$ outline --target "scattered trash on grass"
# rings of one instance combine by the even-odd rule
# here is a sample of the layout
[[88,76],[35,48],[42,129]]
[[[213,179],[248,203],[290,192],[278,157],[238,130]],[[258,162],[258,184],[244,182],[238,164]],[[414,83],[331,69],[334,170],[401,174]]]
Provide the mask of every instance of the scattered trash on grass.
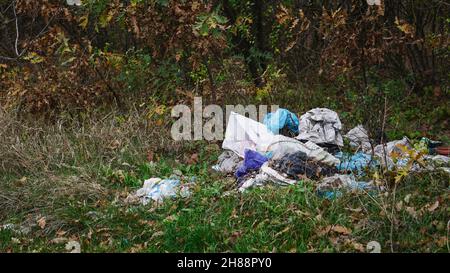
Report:
[[191,178],[191,181],[187,183],[181,183],[180,179],[176,178],[163,179],[159,178],[152,178],[144,181],[143,187],[137,190],[135,194],[129,195],[126,201],[131,202],[139,200],[141,204],[146,205],[152,200],[158,203],[162,202],[165,198],[172,197],[176,197],[178,194],[182,197],[186,197],[190,196],[190,187],[192,187],[195,182],[195,178]]

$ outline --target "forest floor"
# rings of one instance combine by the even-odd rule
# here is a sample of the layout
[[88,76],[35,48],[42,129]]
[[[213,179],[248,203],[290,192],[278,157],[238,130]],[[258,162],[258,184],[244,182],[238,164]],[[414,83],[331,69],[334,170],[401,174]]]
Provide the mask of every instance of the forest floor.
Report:
[[[140,113],[121,115],[114,113],[96,119],[90,118],[84,121],[62,120],[49,125],[21,122],[5,113],[1,113],[0,164],[0,252],[66,252],[66,242],[75,241],[80,244],[82,252],[366,252],[366,245],[372,241],[379,242],[382,252],[449,252],[449,174],[442,171],[411,173],[400,182],[395,190],[381,194],[370,194],[362,192],[346,193],[342,197],[329,200],[317,196],[313,183],[304,181],[294,186],[257,188],[244,193],[237,192],[235,181],[211,170],[221,150],[218,144],[201,141],[169,145],[168,136],[151,127]],[[167,177],[176,172],[196,177],[196,185],[189,197],[168,199],[161,204],[136,205],[125,202],[126,197],[140,187],[145,179],[152,177]]]

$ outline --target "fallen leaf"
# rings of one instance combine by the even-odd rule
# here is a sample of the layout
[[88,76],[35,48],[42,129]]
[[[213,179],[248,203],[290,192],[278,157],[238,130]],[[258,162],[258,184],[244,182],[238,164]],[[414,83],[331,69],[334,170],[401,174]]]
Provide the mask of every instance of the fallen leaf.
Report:
[[343,226],[337,225],[335,226],[333,226],[332,229],[334,231],[341,234],[347,235],[351,234],[352,231],[349,229]]
[[59,244],[64,243],[69,241],[69,239],[65,237],[57,237],[59,238],[55,238],[50,241],[50,243]]
[[165,235],[164,234],[164,232],[162,231],[158,231],[154,233],[151,237],[151,239]]
[[41,229],[44,229],[46,225],[46,219],[45,217],[41,217],[37,222],[37,223]]
[[365,252],[365,248],[364,248],[363,244],[359,243],[355,243],[357,242],[353,243],[353,247],[354,249],[359,251],[361,252]]
[[439,201],[437,201],[427,209],[429,210],[427,211],[431,212],[435,211],[439,206]]
[[339,225],[333,226],[330,225],[320,231],[318,234],[321,235],[325,235],[332,231],[345,235],[347,235],[351,234],[351,230],[345,227]]
[[348,210],[354,212],[361,212],[362,210],[362,208],[345,208]]
[[153,162],[154,157],[154,153],[152,151],[148,151],[147,155],[147,159],[149,162]]
[[405,209],[409,214],[415,218],[417,218],[417,211],[413,208],[415,207],[406,207]]
[[407,194],[404,199],[404,201],[406,204],[409,203],[410,199],[412,195],[411,194]]
[[67,233],[66,231],[60,230],[56,232],[56,235],[60,237],[61,237]]

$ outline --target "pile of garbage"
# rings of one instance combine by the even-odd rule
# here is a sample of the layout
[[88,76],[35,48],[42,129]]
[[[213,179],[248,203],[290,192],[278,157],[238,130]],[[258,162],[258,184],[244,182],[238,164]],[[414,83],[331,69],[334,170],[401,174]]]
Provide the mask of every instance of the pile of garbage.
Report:
[[[448,155],[436,155],[435,150],[441,143],[423,138],[419,145],[413,146],[408,138],[377,145],[369,138],[367,131],[360,125],[352,129],[342,137],[342,125],[337,113],[327,108],[316,108],[307,112],[299,118],[293,113],[285,109],[279,109],[274,113],[269,113],[261,123],[233,112],[230,115],[222,147],[225,151],[219,156],[217,164],[212,167],[215,171],[236,177],[238,190],[242,192],[250,188],[263,186],[268,184],[285,185],[291,185],[306,179],[316,182],[318,193],[328,198],[338,197],[345,190],[362,190],[370,192],[381,190],[374,181],[362,181],[363,177],[367,179],[368,171],[375,171],[383,166],[391,170],[398,168],[406,168],[410,171],[432,170],[439,167],[448,172],[449,159]],[[354,149],[354,153],[341,152],[344,145],[344,139],[348,139],[350,146]]]

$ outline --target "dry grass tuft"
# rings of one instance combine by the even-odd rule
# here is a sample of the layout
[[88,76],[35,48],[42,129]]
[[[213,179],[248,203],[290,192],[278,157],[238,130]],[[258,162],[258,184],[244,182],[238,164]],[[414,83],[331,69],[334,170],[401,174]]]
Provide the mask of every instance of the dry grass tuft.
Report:
[[0,110],[0,189],[0,222],[19,214],[33,219],[46,212],[48,221],[46,231],[55,229],[64,224],[57,216],[59,209],[63,209],[70,200],[84,200],[88,202],[95,202],[109,195],[105,181],[101,176],[101,167],[108,167],[113,168],[124,163],[132,165],[144,162],[149,152],[164,151],[176,152],[181,146],[173,143],[169,135],[168,125],[161,127],[155,127],[151,121],[145,118],[145,114],[136,110],[126,115],[113,112],[107,115],[97,116],[91,116],[82,120],[65,116],[50,124],[46,121],[21,120],[9,113]]

